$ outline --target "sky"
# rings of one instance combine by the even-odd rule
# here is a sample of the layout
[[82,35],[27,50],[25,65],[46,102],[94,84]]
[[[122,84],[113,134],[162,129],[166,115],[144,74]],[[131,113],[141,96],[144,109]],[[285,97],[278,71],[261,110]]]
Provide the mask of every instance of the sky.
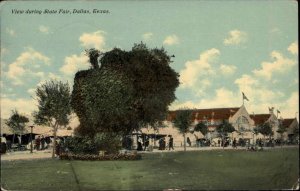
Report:
[[[169,55],[176,55],[172,60],[171,67],[180,74],[180,85],[176,91],[176,101],[168,108],[172,110],[183,108],[199,108],[239,107],[243,104],[242,91],[250,101],[245,100],[244,104],[250,114],[269,113],[268,107],[274,107],[276,112],[280,110],[279,117],[292,118],[299,115],[298,30],[298,7],[296,1],[292,0],[238,1],[204,0],[200,1],[132,1],[59,1],[9,2],[1,3],[0,9],[1,19],[1,118],[8,118],[12,110],[16,109],[21,113],[28,115],[38,108],[35,97],[35,91],[38,86],[48,80],[55,79],[69,83],[72,89],[74,75],[77,71],[90,68],[87,58],[83,51],[88,48],[96,48],[104,52],[116,47],[130,51],[134,43],[145,42],[149,48],[164,47]],[[104,10],[104,13],[93,13],[93,9]],[[89,13],[79,13],[83,10],[89,10]],[[74,9],[79,10],[75,14]]]

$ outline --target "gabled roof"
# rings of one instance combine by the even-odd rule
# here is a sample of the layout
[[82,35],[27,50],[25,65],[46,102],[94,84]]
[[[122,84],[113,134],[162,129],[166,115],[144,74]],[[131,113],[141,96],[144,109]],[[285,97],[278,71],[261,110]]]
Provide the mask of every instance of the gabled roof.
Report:
[[255,124],[255,125],[259,125],[264,123],[270,118],[271,114],[256,114],[254,115],[250,115],[250,119],[251,118],[254,120]]
[[[196,120],[200,121],[205,120],[218,120],[229,119],[229,117],[234,115],[240,108],[238,107],[233,107],[231,108],[219,108],[201,109],[193,109],[192,112],[192,120]],[[175,119],[177,110],[175,111],[169,111],[167,118],[168,121],[172,121]]]
[[283,127],[288,128],[292,123],[295,119],[296,118],[291,118],[287,119],[283,119],[282,123]]

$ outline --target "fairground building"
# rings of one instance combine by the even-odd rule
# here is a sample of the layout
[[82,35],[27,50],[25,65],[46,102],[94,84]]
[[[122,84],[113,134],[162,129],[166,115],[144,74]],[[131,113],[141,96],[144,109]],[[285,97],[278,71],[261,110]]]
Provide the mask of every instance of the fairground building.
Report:
[[[209,145],[205,146],[221,146],[222,137],[220,135],[217,131],[218,125],[220,125],[224,120],[228,122],[234,127],[235,131],[231,133],[228,133],[226,138],[231,145],[234,139],[241,142],[252,145],[257,143],[257,140],[262,140],[265,142],[272,140],[274,143],[278,140],[287,143],[293,142],[298,143],[299,141],[299,136],[294,136],[294,129],[300,127],[296,118],[282,119],[274,114],[274,108],[269,108],[269,112],[265,114],[249,114],[244,105],[240,107],[221,108],[199,109],[192,109],[192,115],[193,123],[190,129],[190,132],[186,134],[186,141],[176,128],[172,122],[175,118],[177,111],[170,111],[164,124],[164,127],[154,130],[151,128],[142,128],[140,132],[135,132],[137,136],[133,136],[135,142],[139,141],[144,142],[145,137],[151,140],[149,144],[153,146],[157,146],[160,139],[165,137],[166,145],[168,142],[168,138],[172,135],[175,147],[183,146],[185,141],[187,146],[203,146],[203,142],[209,140]],[[271,125],[273,133],[271,136],[265,136],[260,133],[255,133],[254,128],[267,122]],[[200,122],[204,123],[208,128],[208,132],[205,136],[200,132],[193,131],[194,127]],[[277,132],[281,124],[286,130],[285,132],[281,134]],[[188,138],[191,141],[187,141]]]

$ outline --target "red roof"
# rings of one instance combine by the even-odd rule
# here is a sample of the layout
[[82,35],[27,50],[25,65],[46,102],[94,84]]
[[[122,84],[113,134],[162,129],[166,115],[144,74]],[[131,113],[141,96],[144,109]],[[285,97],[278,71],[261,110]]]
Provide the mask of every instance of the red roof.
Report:
[[282,123],[283,127],[284,127],[288,128],[292,123],[295,119],[296,118],[290,118],[288,119],[283,119]]
[[[197,119],[198,121],[207,120],[218,120],[229,119],[229,117],[235,114],[240,108],[239,107],[236,107],[232,108],[220,108],[202,109],[193,109],[192,112],[192,120],[196,120]],[[168,121],[172,121],[175,119],[177,111],[169,111],[167,118]]]
[[269,118],[270,118],[271,114],[257,114],[253,115],[250,115],[250,119],[251,117],[254,121],[256,125],[265,123]]

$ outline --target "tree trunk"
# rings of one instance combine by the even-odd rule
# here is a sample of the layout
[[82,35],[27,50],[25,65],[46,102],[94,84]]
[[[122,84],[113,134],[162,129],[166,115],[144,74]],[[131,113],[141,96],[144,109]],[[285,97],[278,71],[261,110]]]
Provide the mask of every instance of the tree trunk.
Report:
[[13,136],[12,145],[14,144],[15,134],[14,132]]
[[53,145],[52,156],[53,160],[55,157],[56,145],[57,131],[57,124],[55,124],[53,128],[54,129],[53,136],[54,136],[53,141]]
[[184,151],[186,151],[186,138],[185,133],[183,134],[184,140]]

